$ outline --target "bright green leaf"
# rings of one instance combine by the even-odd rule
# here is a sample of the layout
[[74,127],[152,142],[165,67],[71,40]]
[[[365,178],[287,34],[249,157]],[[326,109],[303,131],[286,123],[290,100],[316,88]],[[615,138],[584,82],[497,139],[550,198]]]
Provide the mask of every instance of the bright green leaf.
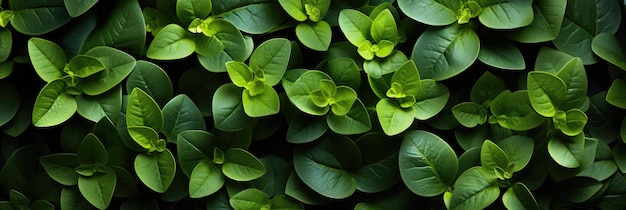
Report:
[[271,115],[278,113],[280,109],[280,101],[277,92],[269,85],[265,84],[265,87],[263,91],[255,95],[252,95],[251,92],[247,89],[244,90],[242,96],[243,109],[246,114],[251,117],[259,117]]
[[254,75],[251,71],[250,69],[245,63],[237,61],[230,61],[226,63],[227,72],[231,80],[236,86],[241,87],[246,87],[248,83],[253,81],[254,79]]
[[391,79],[392,86],[393,88],[393,83],[399,84],[401,88],[399,94],[410,95],[415,97],[420,93],[421,83],[420,75],[413,61],[407,61],[395,71]]
[[367,16],[359,11],[350,9],[345,9],[340,12],[338,19],[340,28],[343,33],[349,42],[353,45],[359,47],[365,41],[370,40],[370,32],[372,24],[372,20]]
[[[582,132],[588,120],[586,114],[579,109],[571,109],[564,113],[565,119],[559,119],[556,115],[554,119],[553,117],[554,122],[556,128],[561,130],[565,134],[569,136],[574,136]],[[557,112],[557,116],[558,114],[560,112]]]
[[304,13],[304,7],[301,0],[279,0],[279,2],[283,9],[293,18],[298,21],[302,22],[306,20],[307,20],[308,16]]
[[564,167],[571,168],[577,168],[581,166],[583,159],[585,147],[585,140],[583,134],[578,134],[577,136],[571,137],[560,136],[551,138],[548,144],[548,152],[554,161],[560,165]]
[[328,127],[336,133],[345,135],[358,134],[363,133],[369,131],[372,127],[369,112],[360,100],[357,99],[351,107],[347,114],[341,116],[333,114],[334,115],[327,115],[327,121]]
[[509,90],[505,90],[498,95],[491,103],[490,111],[500,126],[517,131],[523,131],[532,129],[540,125],[545,121],[543,117],[538,114],[533,110],[529,97],[528,91],[522,90],[511,93]]
[[275,38],[264,42],[257,47],[250,57],[249,66],[252,71],[262,70],[266,84],[273,86],[280,82],[287,68],[291,53],[291,44],[288,39],[280,38]]
[[4,63],[8,58],[11,52],[13,44],[13,39],[11,31],[5,28],[0,28],[0,63]]
[[185,175],[190,176],[193,170],[200,162],[213,159],[214,148],[216,148],[218,143],[217,137],[212,134],[205,131],[192,130],[188,130],[182,132],[178,135],[176,144],[177,148],[178,161],[180,166],[180,168]]
[[319,90],[320,81],[325,80],[332,80],[328,75],[320,71],[315,70],[311,70],[304,73],[293,83],[292,87],[285,90],[290,101],[299,109],[304,112],[308,114],[315,115],[323,115],[327,113],[329,109],[328,107],[320,107],[314,104],[310,97],[310,93],[314,91]]
[[114,48],[103,46],[99,46],[93,48],[84,54],[98,59],[105,66],[105,70],[88,77],[81,80],[78,86],[85,93],[92,96],[99,95],[113,88],[122,82],[132,71],[136,64],[136,60],[130,55],[120,50]]
[[335,115],[340,116],[346,115],[350,110],[357,98],[357,93],[352,88],[345,86],[339,86],[336,90],[336,94],[334,97],[334,101],[335,103],[331,105],[331,110]]
[[37,127],[48,127],[57,125],[63,123],[73,116],[77,109],[77,104],[75,99],[65,92],[67,86],[64,80],[58,79],[47,84],[39,93],[35,102],[32,117],[33,124]]
[[382,59],[368,60],[363,63],[363,68],[369,77],[376,78],[381,78],[381,76],[389,74],[395,72],[398,68],[406,63],[409,59],[399,50],[395,50],[392,54]]
[[131,93],[129,99],[126,112],[126,122],[128,127],[137,126],[146,126],[151,128],[156,131],[160,131],[163,127],[164,119],[160,108],[153,98],[145,92],[139,88],[135,88]]
[[566,86],[562,79],[554,75],[544,72],[529,72],[527,83],[529,98],[532,106],[535,111],[541,115],[547,117],[553,117],[561,104],[565,99],[567,92]]
[[534,140],[528,136],[516,135],[505,138],[496,144],[502,149],[509,159],[509,165],[512,165],[512,172],[516,172],[522,170],[530,161],[533,154],[534,148]]
[[31,38],[28,42],[28,50],[30,59],[33,66],[38,75],[46,82],[50,82],[63,76],[63,71],[67,62],[67,59],[64,52],[58,45],[53,42],[49,41],[39,38]]
[[158,60],[174,60],[183,58],[187,57],[192,54],[195,50],[196,46],[194,41],[189,36],[188,32],[183,28],[175,24],[169,24],[159,31],[159,32],[149,46],[146,53],[147,57]]
[[270,209],[269,201],[269,197],[262,191],[258,189],[254,188],[249,188],[237,193],[230,198],[229,202],[232,207],[236,210],[257,210]]
[[289,19],[283,12],[276,12],[278,11],[282,11],[281,7],[276,1],[244,0],[242,1],[221,1],[213,2],[213,14],[223,18],[237,27],[241,31],[251,34],[261,34],[269,32],[275,29]]
[[103,70],[104,70],[105,66],[98,60],[95,58],[85,55],[78,55],[70,60],[69,65],[69,71],[70,71],[75,75],[80,78],[84,78],[94,74]]
[[96,96],[89,96],[84,94],[76,97],[76,101],[78,106],[77,111],[81,116],[91,121],[96,122],[106,116],[107,117],[114,121],[118,119],[122,110],[122,93],[121,86],[117,86],[117,88],[114,88],[100,95]]
[[410,127],[414,120],[415,115],[415,111],[412,107],[408,108],[404,108],[400,107],[396,101],[389,99],[382,99],[377,103],[376,108],[376,112],[383,130],[387,135],[392,136],[400,133],[404,131]]
[[[505,152],[498,146],[490,140],[485,140],[482,145],[480,155],[481,165],[484,169],[488,171],[501,170],[506,170],[503,172],[507,173],[510,171],[506,171],[509,166],[509,158]],[[512,174],[507,174],[510,176]],[[509,178],[511,177],[504,177]]]
[[384,40],[391,41],[389,42],[395,43],[398,38],[398,31],[396,23],[394,18],[391,12],[387,9],[377,15],[372,22],[370,33],[373,39],[378,43]]
[[414,103],[413,108],[415,111],[415,118],[421,120],[426,120],[430,119],[441,112],[445,107],[447,103],[450,96],[450,92],[448,88],[442,83],[437,82],[431,79],[425,79],[421,81],[422,85],[419,92],[415,97],[416,102]]
[[156,147],[155,142],[160,139],[159,138],[158,132],[153,129],[153,128],[145,126],[128,126],[127,129],[129,134],[134,141],[145,149],[150,149]]

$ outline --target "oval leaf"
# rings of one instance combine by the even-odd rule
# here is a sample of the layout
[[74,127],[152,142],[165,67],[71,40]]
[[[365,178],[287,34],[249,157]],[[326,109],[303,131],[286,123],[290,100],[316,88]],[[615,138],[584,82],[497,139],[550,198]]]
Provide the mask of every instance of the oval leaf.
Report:
[[221,86],[215,91],[213,99],[212,107],[214,126],[218,129],[225,131],[236,131],[244,129],[252,123],[252,118],[247,115],[244,110],[241,94],[241,89],[237,87],[234,84],[230,83]]
[[430,0],[398,0],[398,6],[406,15],[415,20],[429,25],[438,26],[449,25],[457,20],[457,12],[460,9],[461,3],[454,1]]
[[13,12],[14,16],[11,22],[12,27],[21,33],[32,36],[45,34],[59,28],[69,22],[71,18],[66,9],[63,0],[48,0],[44,1],[36,0],[9,0],[9,7]]
[[101,173],[93,176],[83,176],[79,177],[78,182],[78,187],[80,192],[87,201],[91,204],[100,209],[106,209],[109,205],[113,196],[114,191],[116,184],[117,177],[115,173],[112,169],[107,167],[105,173]]
[[64,80],[58,79],[47,84],[39,93],[35,102],[32,117],[33,124],[37,127],[48,127],[60,124],[71,118],[77,110],[77,104],[75,99],[65,92],[66,87],[66,83]]
[[158,60],[174,60],[183,58],[187,57],[192,54],[195,50],[196,46],[194,41],[189,36],[188,31],[181,27],[175,24],[169,24],[159,31],[156,35],[154,39],[150,44],[147,50],[146,55],[147,57]]
[[47,82],[50,82],[56,79],[60,78],[65,74],[63,73],[66,63],[68,62],[65,54],[61,47],[54,43],[40,38],[31,38],[28,42],[28,50],[30,61],[40,78]]
[[163,116],[161,110],[152,97],[139,88],[135,88],[130,94],[126,112],[126,122],[128,127],[137,126],[146,126],[151,128],[158,132],[163,128]]
[[481,167],[473,167],[462,173],[455,183],[454,190],[450,199],[449,209],[482,209],[488,206],[496,200],[500,194],[500,190],[498,186],[498,178],[491,172],[486,170]]
[[142,182],[149,188],[154,191],[159,193],[163,193],[167,190],[174,179],[174,176],[176,172],[176,162],[171,152],[167,149],[163,152],[157,152],[150,154],[142,153],[137,156],[134,162],[134,167],[137,175]]
[[189,183],[189,196],[192,198],[201,198],[212,194],[216,192],[221,189],[224,184],[225,180],[224,176],[220,170],[212,163],[201,161],[196,166],[191,173]]
[[163,113],[164,121],[163,127],[161,131],[166,137],[168,141],[175,142],[177,138],[178,134],[186,130],[206,130],[206,125],[201,113],[197,107],[194,103],[188,96],[184,95],[178,95],[165,105],[162,112]]
[[222,167],[222,171],[225,176],[236,181],[248,181],[259,178],[265,173],[266,169],[260,160],[247,151],[239,148],[234,148],[227,150],[224,157],[225,161]]

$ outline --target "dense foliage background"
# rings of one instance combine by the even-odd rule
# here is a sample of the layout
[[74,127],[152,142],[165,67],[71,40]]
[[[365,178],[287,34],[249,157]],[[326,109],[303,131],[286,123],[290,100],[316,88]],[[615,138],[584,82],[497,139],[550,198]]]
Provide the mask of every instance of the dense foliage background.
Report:
[[0,209],[321,209],[325,208],[358,209],[503,209],[624,209],[626,205],[626,59],[622,21],[625,3],[615,0],[179,0],[0,0]]

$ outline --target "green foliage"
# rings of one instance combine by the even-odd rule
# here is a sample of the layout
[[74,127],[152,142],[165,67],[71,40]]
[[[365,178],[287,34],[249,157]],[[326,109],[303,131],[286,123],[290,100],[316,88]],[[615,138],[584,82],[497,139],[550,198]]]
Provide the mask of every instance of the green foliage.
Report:
[[209,0],[0,0],[0,209],[323,209],[625,209],[626,203],[626,57],[623,33],[624,2],[614,0],[369,0]]

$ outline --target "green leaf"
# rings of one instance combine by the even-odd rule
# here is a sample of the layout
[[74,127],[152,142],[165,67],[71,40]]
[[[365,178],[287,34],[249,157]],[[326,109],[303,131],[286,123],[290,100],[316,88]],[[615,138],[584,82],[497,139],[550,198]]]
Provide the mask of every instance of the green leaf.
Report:
[[144,55],[144,48],[146,41],[146,25],[140,5],[137,1],[119,1],[114,6],[114,10],[110,12],[103,24],[95,29],[86,39],[81,49],[81,53],[87,51],[97,46],[108,46],[131,53],[136,56]]
[[138,154],[134,162],[134,167],[138,177],[147,187],[154,191],[159,193],[163,193],[167,190],[174,179],[174,176],[176,172],[176,162],[171,152],[167,149],[162,152],[158,152],[150,154],[142,153]]
[[626,97],[624,97],[624,93],[626,93],[626,83],[624,80],[620,79],[614,79],[610,87],[606,96],[606,102],[607,102],[612,105],[623,109],[626,109]]
[[[10,190],[9,195],[10,203],[16,208],[20,207],[21,208],[26,207],[27,209],[30,204],[30,200],[23,194],[18,191],[14,190]],[[8,209],[15,209],[12,207]]]
[[489,41],[481,42],[481,48],[478,57],[480,61],[486,64],[497,68],[511,70],[524,70],[526,67],[525,63],[524,58],[521,52],[512,42],[502,39],[495,38],[495,39],[490,37]]
[[249,188],[237,193],[230,198],[229,202],[232,207],[236,210],[254,210],[269,209],[270,204],[269,203],[269,197],[262,191],[258,189],[254,188]]
[[447,25],[451,24],[457,20],[457,11],[459,11],[461,7],[461,2],[455,1],[433,0],[428,0],[424,1],[420,0],[398,0],[398,5],[402,12],[412,19],[428,25],[439,26]]
[[361,162],[361,152],[355,143],[346,137],[340,136],[334,136],[325,138],[313,145],[298,146],[295,150],[293,158],[295,170],[297,174],[307,186],[325,197],[339,199],[346,198],[353,194],[356,190],[356,184],[353,176],[351,172],[358,168]]
[[329,128],[336,133],[344,135],[360,134],[369,131],[372,127],[369,112],[360,100],[358,98],[351,107],[347,114],[341,116],[337,114],[327,115],[327,123]]
[[400,133],[404,131],[410,127],[414,120],[415,115],[415,111],[412,107],[408,108],[402,108],[396,101],[389,99],[382,99],[377,103],[376,108],[376,112],[383,130],[387,135],[392,136]]
[[366,60],[363,65],[363,68],[367,75],[374,78],[379,78],[384,75],[395,72],[399,67],[406,63],[409,59],[400,51],[396,50],[390,55],[384,58],[380,59],[370,60]]
[[182,132],[178,135],[176,144],[177,148],[178,161],[180,166],[180,168],[185,175],[190,176],[194,168],[201,162],[207,160],[211,160],[213,157],[214,148],[216,148],[218,142],[217,138],[212,134],[205,131],[193,130],[188,130]]
[[450,209],[481,209],[486,207],[493,203],[498,197],[500,193],[500,190],[498,186],[498,178],[490,172],[481,167],[473,167],[462,173],[458,178],[454,186],[454,190],[450,199]]
[[496,29],[512,29],[526,26],[532,23],[533,19],[533,15],[532,0],[513,1],[513,2],[502,0],[484,0],[477,2],[480,4],[482,11],[478,17],[482,24],[489,28]]
[[321,69],[324,69],[327,74],[332,78],[336,85],[343,85],[348,86],[356,90],[360,88],[361,84],[361,76],[359,68],[356,63],[352,59],[343,57],[340,57],[329,60],[325,67],[317,67]]
[[330,45],[332,37],[332,33],[331,26],[325,21],[321,21],[317,22],[303,22],[298,24],[295,29],[296,35],[303,45],[311,49],[319,51],[326,51]]
[[200,48],[205,46],[200,45],[196,46],[197,57],[204,68],[212,72],[225,72],[227,71],[225,63],[229,61],[244,61],[249,57],[253,50],[253,40],[249,37],[244,37],[239,30],[228,21],[220,19],[215,19],[208,26],[210,31],[216,32],[213,36],[223,44],[223,49],[220,49],[220,52],[212,52],[216,55],[204,54],[208,50]]
[[288,178],[290,174],[293,170],[292,163],[275,156],[270,155],[260,158],[260,160],[267,169],[265,174],[257,179],[253,180],[252,183],[255,187],[261,190],[269,196],[274,197],[284,195],[287,182]]
[[98,163],[103,165],[107,165],[109,161],[109,156],[104,146],[100,140],[94,134],[90,133],[84,138],[79,147],[77,153],[78,154],[77,158],[80,165],[85,165],[94,164]]
[[176,0],[176,14],[179,20],[185,25],[189,25],[195,18],[204,19],[208,17],[212,10],[212,1],[194,0]]
[[3,63],[0,63],[0,79],[3,79],[11,75],[14,69],[15,63],[16,62],[11,61],[7,61]]
[[7,82],[2,82],[0,85],[0,96],[3,100],[0,101],[0,127],[10,122],[12,119],[22,117],[18,113],[20,110],[20,105],[22,104],[21,99],[20,93],[13,83]]
[[102,209],[106,209],[109,205],[113,196],[114,190],[116,186],[116,182],[117,178],[115,173],[112,169],[107,167],[105,173],[97,174],[88,177],[84,176],[79,177],[78,182],[78,187],[81,193],[86,200],[91,204],[97,208]]
[[145,55],[149,58],[159,60],[174,60],[183,58],[187,57],[193,53],[196,49],[196,45],[194,41],[190,36],[187,30],[175,24],[170,24],[161,29],[150,44]]
[[555,74],[559,71],[568,63],[574,58],[570,55],[562,51],[557,50],[547,47],[542,47],[539,51],[535,62],[534,71],[543,71]]
[[509,159],[509,165],[512,165],[512,172],[516,172],[522,170],[530,161],[533,154],[534,148],[534,140],[527,136],[519,135],[515,135],[506,138],[502,140],[497,144],[507,156]]
[[271,115],[279,113],[280,108],[280,101],[277,93],[272,87],[267,84],[265,84],[264,90],[256,95],[252,95],[251,91],[247,89],[244,90],[242,96],[242,100],[244,111],[248,116],[253,117],[259,117]]
[[272,209],[287,210],[304,210],[304,206],[298,201],[291,197],[284,195],[277,195],[279,196],[275,196],[270,200],[270,204],[272,208]]
[[288,16],[281,12],[276,11],[283,11],[277,1],[255,0],[244,0],[242,1],[224,1],[213,2],[213,14],[223,18],[237,27],[241,31],[251,34],[263,34],[274,30],[286,21]]
[[13,39],[11,31],[5,28],[0,28],[0,63],[4,63],[8,58],[11,52],[13,43]]
[[56,79],[60,78],[64,75],[63,71],[67,62],[67,59],[64,52],[58,45],[53,42],[49,41],[39,38],[31,38],[28,42],[28,51],[31,62],[35,70],[41,79],[42,78],[45,82],[50,82]]
[[47,174],[55,181],[63,185],[68,186],[72,186],[77,185],[79,176],[74,169],[79,166],[78,159],[76,154],[66,153],[60,153],[56,154],[46,155],[39,158],[39,162]]
[[212,116],[212,106],[213,94],[206,94],[207,92],[214,93],[218,89],[221,84],[220,79],[216,77],[214,77],[214,73],[208,71],[199,66],[196,66],[184,72],[180,77],[178,81],[178,87],[181,93],[188,95],[194,102],[200,110],[205,117]]
[[226,63],[226,65],[227,71],[230,78],[233,83],[238,87],[246,87],[247,84],[255,79],[254,76],[255,76],[250,69],[245,63],[237,61],[230,61]]
[[540,125],[545,121],[543,117],[538,114],[533,110],[529,97],[528,91],[522,90],[511,93],[509,90],[505,90],[496,97],[491,104],[490,110],[493,116],[496,117],[497,122],[500,126],[517,131],[524,131],[532,129]]
[[241,94],[241,89],[232,84],[226,84],[221,86],[215,91],[213,99],[212,107],[214,126],[218,129],[226,131],[236,131],[244,129],[252,123],[252,118],[247,115],[244,110]]
[[598,181],[604,181],[613,175],[617,172],[618,168],[614,160],[597,160],[594,162],[587,168],[576,175],[578,177],[588,177],[594,179]]
[[145,126],[128,126],[127,129],[129,134],[134,141],[145,149],[151,149],[156,147],[157,145],[155,144],[158,139],[159,141],[159,136],[158,132],[153,129],[153,128]]
[[[480,155],[481,165],[485,170],[489,171],[504,170],[505,173],[508,173],[509,162],[509,158],[505,152],[498,146],[490,140],[485,140],[482,145]],[[506,176],[503,178],[510,178],[511,174],[508,174],[508,177]]]
[[612,150],[613,159],[614,159],[617,166],[622,174],[625,170],[626,172],[626,162],[623,161],[626,160],[626,145],[622,144],[619,144],[612,148],[613,152]]
[[418,39],[413,49],[411,57],[414,60],[422,78],[428,78],[438,80],[443,80],[454,76],[462,72],[474,63],[479,54],[480,48],[480,42],[477,34],[470,27],[454,24],[449,26],[441,28],[432,28],[425,31]]
[[71,17],[66,10],[63,0],[47,0],[43,1],[37,0],[9,0],[9,7],[13,12],[14,17],[11,20],[11,24],[14,29],[21,33],[32,36],[45,34],[61,27],[70,21]]
[[67,11],[71,17],[77,17],[83,14],[92,8],[98,1],[99,0],[64,0],[64,3]]
[[[288,125],[286,136],[286,141],[294,144],[305,143],[313,141],[321,137],[326,132],[328,128],[327,124],[324,120],[324,118],[316,117],[304,114],[299,114],[291,120]],[[329,118],[336,115],[328,115],[328,119]],[[328,120],[329,122],[332,120]]]
[[560,130],[565,134],[569,136],[574,136],[582,132],[588,120],[586,114],[579,109],[572,109],[565,112],[559,111],[553,119],[555,127]]
[[304,5],[303,5],[301,0],[279,0],[279,2],[281,6],[284,10],[286,12],[293,18],[298,21],[302,22],[308,19],[308,16],[305,14],[304,9]]
[[77,56],[71,59],[69,63],[69,71],[70,71],[75,75],[80,78],[84,78],[94,74],[101,71],[105,68],[103,64],[98,60],[95,58],[89,56],[83,55],[77,55]]
[[332,200],[316,192],[305,184],[298,176],[295,171],[293,171],[289,176],[286,187],[285,194],[290,196],[296,199],[301,202],[312,205],[318,205],[330,203]]
[[469,128],[472,128],[480,124],[481,125],[485,123],[488,117],[487,112],[483,107],[478,104],[471,102],[463,102],[452,107],[452,112],[454,116],[459,122],[462,125]]
[[571,168],[577,168],[581,166],[584,157],[585,143],[584,135],[582,133],[573,137],[569,137],[561,136],[551,138],[548,144],[548,152],[554,161],[560,165],[564,167]]
[[249,66],[252,71],[262,70],[265,83],[270,86],[274,86],[280,82],[287,68],[291,53],[291,44],[288,39],[280,38],[275,38],[264,42],[256,48],[250,57]]
[[76,97],[76,101],[78,106],[76,111],[83,117],[91,121],[96,122],[106,116],[107,117],[114,121],[118,119],[122,110],[122,94],[121,85],[116,87],[100,95],[96,96],[91,96],[84,94],[80,95]]
[[576,177],[566,181],[564,185],[564,192],[566,192],[566,199],[571,202],[576,203],[582,203],[592,198],[597,192],[601,190],[602,186],[601,182],[589,178],[583,177]]
[[319,90],[320,81],[325,80],[332,80],[328,75],[320,71],[314,70],[310,70],[301,75],[293,84],[291,87],[285,90],[290,101],[299,109],[304,112],[308,114],[315,115],[323,115],[327,113],[329,109],[328,107],[320,107],[314,104],[310,97],[310,93],[314,91]]
[[442,84],[431,79],[426,79],[421,81],[422,85],[419,92],[415,97],[416,103],[412,106],[415,111],[415,118],[421,120],[427,120],[433,117],[441,112],[445,107],[447,103],[450,96],[450,92],[447,87]]
[[[395,71],[391,79],[392,88],[387,92],[387,96],[391,98],[403,98],[407,95],[417,96],[420,93],[421,83],[420,75],[413,61],[407,61]],[[399,95],[394,97],[390,96],[390,92],[395,92],[391,90],[394,89],[394,83],[398,84],[400,88],[399,90],[395,90]]]
[[576,108],[581,108],[587,99],[587,95],[588,85],[586,72],[584,66],[582,62],[579,58],[573,58],[558,71],[557,76],[565,82],[567,93],[563,102],[559,107],[559,109],[564,110],[568,110]]
[[550,41],[554,40],[559,34],[563,20],[566,8],[567,0],[535,0],[532,5],[533,9],[533,20],[531,24],[522,28],[518,28],[510,32],[506,33],[507,37],[519,42],[526,43],[536,43]]
[[544,72],[533,71],[528,73],[527,87],[530,101],[533,108],[536,112],[545,117],[551,117],[555,115],[560,106],[565,100],[567,92],[566,85],[562,79],[554,75]]
[[378,14],[374,19],[371,26],[370,33],[375,42],[379,43],[384,40],[390,41],[394,44],[398,39],[398,31],[396,23],[393,15],[390,10],[386,9]]
[[58,79],[47,84],[39,93],[35,102],[32,117],[33,125],[37,127],[48,127],[57,125],[63,123],[73,116],[77,109],[77,104],[75,99],[64,91],[67,87],[67,86],[64,80]]
[[364,14],[359,11],[351,9],[345,9],[340,12],[338,18],[339,26],[341,30],[349,42],[353,45],[358,47],[365,41],[370,40],[370,32],[372,25],[372,20],[368,16]]
[[504,206],[508,209],[519,209],[538,210],[540,209],[537,202],[529,189],[522,183],[517,182],[511,187],[503,194],[502,199]]
[[173,91],[172,82],[169,77],[167,73],[159,66],[151,62],[147,61],[143,61],[139,60],[136,64],[133,70],[128,76],[126,83],[125,90],[130,93],[136,87],[141,89],[149,95],[151,95],[160,106],[164,106],[173,96]]
[[91,49],[84,54],[90,56],[97,58],[105,66],[105,70],[88,77],[81,80],[78,86],[82,91],[88,95],[99,95],[111,89],[123,81],[132,71],[136,64],[136,60],[130,55],[120,50],[113,48],[104,46],[100,46]]
[[436,196],[442,194],[452,183],[456,177],[458,168],[457,156],[454,151],[443,139],[429,132],[423,131],[410,131],[405,136],[401,145],[398,162],[402,179],[406,186],[414,193],[421,196],[430,197]]
[[580,57],[584,64],[592,64],[597,62],[592,50],[592,42],[594,37],[598,34],[604,32],[614,34],[619,27],[620,21],[620,7],[616,1],[595,1],[576,0],[572,1],[568,1],[561,29],[558,36],[552,42],[558,49],[576,57]]
[[213,164],[205,161],[200,161],[194,168],[190,175],[189,179],[189,196],[192,198],[201,198],[213,194],[219,190],[224,185],[225,179],[220,169]]
[[247,151],[239,148],[233,148],[226,151],[225,156],[225,161],[222,167],[222,171],[225,176],[236,181],[248,181],[256,179],[260,177],[265,173],[266,169],[260,160]]
[[135,175],[130,172],[126,169],[115,165],[108,166],[115,172],[117,179],[116,185],[113,196],[118,197],[124,197],[122,198],[138,196],[140,193],[137,187]]
[[129,97],[128,102],[126,113],[126,122],[128,127],[137,126],[146,126],[151,128],[155,130],[155,131],[159,131],[163,128],[164,120],[161,110],[152,97],[139,88],[134,88]]
[[356,140],[356,143],[363,155],[362,165],[354,174],[355,179],[357,186],[357,190],[368,193],[375,193],[383,191],[390,188],[400,181],[400,171],[398,168],[398,148],[402,142],[397,139],[391,139],[382,133],[367,133]]
[[164,117],[164,123],[162,131],[169,141],[175,142],[179,133],[188,130],[206,130],[206,125],[204,120],[200,111],[197,107],[189,97],[183,94],[182,94],[175,97],[167,103],[164,107],[162,112]]
[[60,199],[60,204],[61,208],[66,209],[85,209],[94,208],[94,206],[89,203],[81,194],[77,188],[72,188],[64,187],[61,192]]
[[603,32],[596,35],[592,40],[591,47],[594,53],[603,59],[607,61],[612,64],[617,66],[626,71],[626,54],[623,49],[620,41],[615,36],[607,32]]
[[357,98],[357,93],[352,88],[345,86],[340,86],[336,88],[336,94],[334,97],[334,101],[335,103],[331,105],[331,110],[335,115],[340,116],[346,115],[350,110]]

